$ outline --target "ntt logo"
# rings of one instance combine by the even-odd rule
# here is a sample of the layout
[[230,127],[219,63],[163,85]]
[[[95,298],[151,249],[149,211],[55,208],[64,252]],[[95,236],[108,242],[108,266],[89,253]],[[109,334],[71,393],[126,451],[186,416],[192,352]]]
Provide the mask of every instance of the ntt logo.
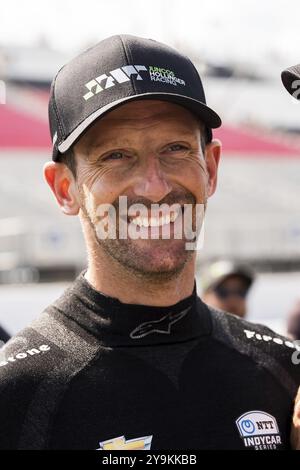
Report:
[[12,355],[8,357],[4,360],[0,362],[0,367],[3,367],[13,363],[15,363],[21,360],[23,360],[32,356],[49,351],[50,350],[50,346],[46,345],[42,345],[35,348],[34,348],[15,354],[17,355]]
[[282,444],[281,437],[277,422],[275,417],[263,411],[255,411],[257,410],[245,413],[236,420],[236,424],[239,431],[240,435],[244,442],[245,447],[251,448],[257,450],[274,450]]

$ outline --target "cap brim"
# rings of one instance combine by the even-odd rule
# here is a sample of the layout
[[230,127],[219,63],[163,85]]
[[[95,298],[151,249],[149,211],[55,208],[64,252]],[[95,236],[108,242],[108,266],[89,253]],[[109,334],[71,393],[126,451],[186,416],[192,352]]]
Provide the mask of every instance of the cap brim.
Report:
[[208,284],[207,282],[206,289],[204,290],[214,289],[214,288],[219,286],[228,279],[232,277],[237,277],[241,278],[245,281],[247,285],[247,289],[250,289],[251,285],[253,284],[254,278],[250,273],[248,274],[243,271],[236,270],[232,270],[227,272],[222,275],[218,276],[216,279],[212,279]]
[[[296,99],[300,100],[300,64],[296,65],[288,68],[281,73],[281,79],[284,86],[289,93]],[[298,81],[298,83],[295,82]]]
[[190,97],[171,93],[146,93],[127,97],[113,102],[99,109],[86,118],[83,122],[80,123],[66,139],[53,149],[53,159],[57,159],[60,153],[65,153],[79,138],[87,129],[91,125],[101,116],[127,102],[138,100],[156,99],[170,102],[178,104],[188,109],[198,115],[201,121],[209,128],[216,128],[220,127],[222,123],[221,119],[216,112],[203,103]]

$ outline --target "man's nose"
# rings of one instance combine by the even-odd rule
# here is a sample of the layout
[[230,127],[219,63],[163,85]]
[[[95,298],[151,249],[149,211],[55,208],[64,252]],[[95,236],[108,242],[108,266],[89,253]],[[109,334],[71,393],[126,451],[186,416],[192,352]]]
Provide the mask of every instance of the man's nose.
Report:
[[153,157],[154,158],[149,158],[145,164],[141,166],[139,174],[133,189],[136,195],[144,197],[153,201],[153,202],[157,202],[163,199],[171,190],[171,186],[165,174],[162,170],[159,162],[157,158]]

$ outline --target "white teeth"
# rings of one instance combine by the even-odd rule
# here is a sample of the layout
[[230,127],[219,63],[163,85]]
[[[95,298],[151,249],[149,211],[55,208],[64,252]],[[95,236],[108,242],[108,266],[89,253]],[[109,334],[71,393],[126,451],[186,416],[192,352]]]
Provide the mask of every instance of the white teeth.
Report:
[[159,219],[157,218],[151,217],[150,222],[150,226],[154,226],[155,227],[159,226]]
[[175,221],[179,215],[179,214],[178,210],[176,213],[172,212],[170,217],[170,221],[172,222],[176,222]]
[[139,221],[139,217],[137,217],[133,219],[130,221],[136,225],[140,225]]
[[143,227],[156,227],[160,226],[167,225],[171,222],[175,222],[175,221],[179,215],[179,211],[175,212],[177,213],[172,212],[171,214],[167,214],[166,216],[156,217],[149,217],[151,218],[138,216],[131,220],[135,225]]

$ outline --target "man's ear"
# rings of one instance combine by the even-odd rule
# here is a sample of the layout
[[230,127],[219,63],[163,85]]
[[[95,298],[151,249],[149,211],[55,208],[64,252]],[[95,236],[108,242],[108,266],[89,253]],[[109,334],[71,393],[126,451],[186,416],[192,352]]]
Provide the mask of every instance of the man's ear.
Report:
[[221,143],[218,139],[214,139],[210,143],[206,145],[205,152],[205,158],[208,175],[209,179],[208,180],[208,197],[214,194],[215,190],[216,190],[218,166],[219,164],[221,153]]
[[296,450],[300,450],[300,386],[298,389],[298,393],[295,400],[294,412],[293,414],[292,425],[290,442],[291,442],[292,449]]
[[47,162],[44,166],[43,171],[45,179],[52,191],[63,213],[67,215],[78,215],[80,208],[74,176],[69,168],[65,164],[57,162]]

